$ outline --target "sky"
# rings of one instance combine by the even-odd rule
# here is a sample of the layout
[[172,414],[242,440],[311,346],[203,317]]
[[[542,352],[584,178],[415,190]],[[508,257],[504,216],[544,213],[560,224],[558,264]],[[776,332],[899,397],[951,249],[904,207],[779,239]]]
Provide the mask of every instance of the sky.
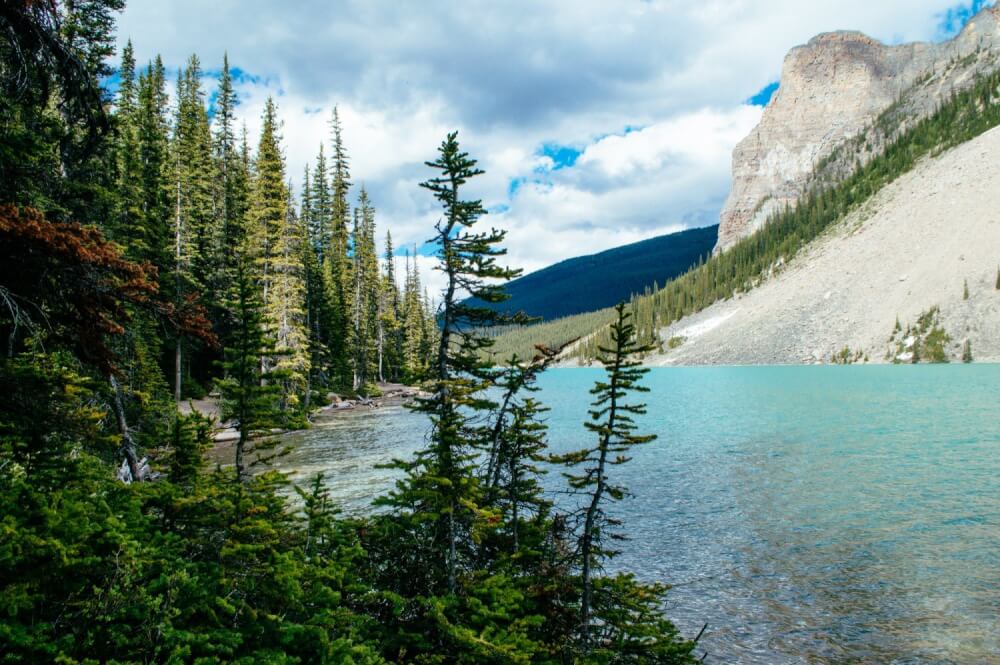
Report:
[[[440,212],[430,194],[416,185],[431,174],[426,166],[448,131],[458,130],[460,142],[487,173],[470,182],[468,195],[480,198],[490,213],[482,222],[508,231],[509,264],[530,272],[558,261],[687,228],[715,224],[730,186],[731,150],[755,126],[778,80],[786,51],[823,31],[856,29],[888,43],[942,40],[954,34],[986,2],[943,0],[622,0],[469,0],[410,2],[383,0],[212,0],[130,0],[118,23],[119,47],[131,38],[140,64],[161,53],[168,70],[175,71],[195,52],[209,76],[217,75],[225,52],[238,71],[239,111],[255,141],[265,100],[272,95],[279,106],[287,167],[296,187],[324,141],[329,155],[329,120],[334,104],[339,108],[354,183],[365,185],[375,205],[380,233],[390,228],[397,248],[412,247],[427,255],[426,241]],[[206,77],[205,93],[210,98],[216,83]],[[439,279],[424,269],[424,278],[436,287]],[[420,257],[425,269],[432,257]]]

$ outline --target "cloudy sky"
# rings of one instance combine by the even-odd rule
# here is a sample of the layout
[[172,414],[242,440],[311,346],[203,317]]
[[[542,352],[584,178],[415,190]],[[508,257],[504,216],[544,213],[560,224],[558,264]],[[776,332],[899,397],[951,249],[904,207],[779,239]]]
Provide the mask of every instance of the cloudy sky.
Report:
[[487,221],[509,231],[510,263],[532,271],[559,260],[690,227],[714,224],[728,190],[731,148],[758,122],[768,86],[778,80],[785,52],[820,32],[854,28],[887,42],[943,39],[955,33],[984,0],[955,4],[955,0],[621,0],[534,0],[429,2],[297,0],[293,2],[270,0],[130,0],[119,22],[119,42],[131,38],[140,64],[158,53],[173,71],[195,52],[209,73],[218,72],[225,51],[239,74],[240,113],[255,137],[264,100],[273,95],[280,107],[289,173],[297,181],[327,135],[332,106],[340,107],[354,182],[366,185],[378,209],[380,229],[390,228],[398,245],[423,245],[438,214],[429,195],[415,185],[429,174],[424,165],[448,130],[459,129],[460,140],[486,171],[472,190],[492,212]]

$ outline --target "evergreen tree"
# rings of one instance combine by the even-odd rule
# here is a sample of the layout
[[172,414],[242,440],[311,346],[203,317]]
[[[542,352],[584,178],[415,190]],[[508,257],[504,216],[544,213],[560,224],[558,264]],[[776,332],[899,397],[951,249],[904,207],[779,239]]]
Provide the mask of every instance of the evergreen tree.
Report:
[[144,246],[144,232],[143,197],[141,182],[136,176],[141,170],[141,161],[138,116],[138,95],[134,54],[130,40],[123,51],[119,72],[120,82],[116,103],[115,121],[117,143],[116,206],[117,213],[112,228],[112,236],[122,244],[130,258],[142,259],[149,249]]
[[232,344],[225,349],[224,367],[226,378],[218,383],[222,399],[222,417],[234,419],[240,434],[235,446],[234,463],[237,480],[246,479],[249,465],[246,455],[253,452],[250,448],[250,436],[255,432],[265,430],[279,423],[278,400],[280,396],[278,386],[268,381],[273,377],[262,368],[261,358],[276,355],[275,342],[267,333],[263,307],[253,279],[254,271],[244,252],[238,251],[234,266],[234,282],[229,305],[234,317]]
[[349,244],[351,213],[348,198],[351,184],[347,151],[344,145],[338,109],[334,106],[331,121],[333,152],[330,225],[330,249],[324,261],[324,275],[329,304],[329,320],[324,327],[328,332],[331,343],[332,369],[337,384],[354,388],[354,380],[352,368],[352,355],[349,344],[352,333],[352,268],[349,253]]
[[332,230],[333,203],[331,196],[329,171],[325,157],[323,144],[320,145],[312,175],[312,185],[308,199],[312,214],[307,228],[311,245],[321,261],[331,252],[333,228]]
[[261,357],[262,372],[280,382],[283,408],[287,417],[295,417],[307,392],[310,366],[306,303],[307,277],[303,254],[305,237],[291,200],[291,188],[285,184],[284,160],[281,152],[277,108],[270,97],[265,106],[262,131],[256,159],[252,187],[248,238],[262,292],[262,300],[267,330],[274,337],[276,354]]
[[459,189],[480,172],[474,160],[460,150],[455,132],[442,141],[437,159],[426,164],[439,173],[422,184],[442,204],[443,217],[435,226],[439,268],[447,277],[442,306],[442,329],[434,369],[434,392],[430,398],[419,401],[417,408],[431,417],[432,427],[429,446],[418,453],[412,461],[398,464],[408,474],[396,492],[382,502],[401,510],[409,518],[431,571],[421,576],[430,583],[423,593],[457,592],[459,572],[468,568],[474,556],[474,533],[483,517],[479,507],[481,489],[475,473],[476,449],[482,445],[485,434],[470,413],[490,407],[480,394],[490,385],[494,375],[480,360],[479,352],[490,345],[476,330],[500,317],[495,311],[461,301],[460,289],[485,302],[498,302],[505,296],[495,280],[510,280],[519,272],[499,266],[495,260],[505,252],[499,246],[505,234],[495,229],[482,233],[472,230],[484,210],[479,200],[462,200]]
[[[173,165],[171,186],[174,200],[173,237],[172,241],[174,260],[167,282],[171,287],[175,305],[179,309],[200,301],[211,271],[213,227],[212,210],[213,164],[209,123],[200,84],[201,70],[197,56],[191,56],[186,67],[179,76],[171,149]],[[183,359],[184,338],[178,335],[175,341],[174,376],[174,398],[179,401],[182,395]]]
[[408,249],[405,255],[405,279],[402,300],[402,322],[403,372],[406,380],[412,382],[423,379],[427,371],[426,357],[423,353],[422,343],[424,339],[425,315],[421,298],[420,278],[415,255],[412,260]]
[[368,384],[377,377],[379,308],[381,282],[375,243],[375,225],[374,210],[363,187],[359,195],[358,206],[354,212],[354,222],[352,234],[353,261],[352,310],[352,332],[351,345],[353,352],[354,388],[364,394],[368,389]]
[[163,285],[173,265],[173,253],[170,249],[171,224],[168,176],[170,167],[168,140],[169,127],[164,67],[158,56],[139,77],[136,129],[138,135],[140,167],[138,172],[129,176],[138,180],[141,193],[141,230],[130,238],[131,244],[129,251],[137,260],[150,262],[158,268]]
[[218,176],[215,191],[216,231],[213,248],[213,257],[215,265],[215,288],[224,295],[232,278],[235,251],[244,241],[248,200],[248,169],[237,142],[235,122],[235,111],[240,101],[234,89],[227,53],[224,58],[215,101],[213,152]]
[[398,381],[401,375],[402,356],[401,299],[395,273],[395,259],[391,232],[387,231],[386,236],[384,258],[384,273],[379,298],[378,359],[378,375],[380,381]]
[[583,466],[582,473],[566,473],[570,486],[585,495],[579,540],[582,592],[580,611],[580,635],[585,652],[593,646],[594,571],[600,569],[604,560],[617,554],[606,543],[617,536],[610,530],[619,523],[608,515],[605,508],[606,502],[622,500],[628,489],[612,483],[609,477],[610,467],[630,461],[627,454],[632,447],[654,441],[655,435],[637,435],[634,417],[645,413],[645,405],[624,401],[631,392],[649,392],[637,382],[649,370],[641,367],[635,357],[650,350],[650,346],[637,344],[635,340],[635,329],[625,303],[616,306],[617,318],[611,329],[612,346],[600,348],[599,360],[606,370],[607,380],[596,382],[591,392],[595,397],[586,427],[596,438],[594,445],[568,454],[554,457],[553,461],[572,467]]
[[282,378],[282,407],[285,412],[301,411],[302,400],[307,390],[310,370],[310,360],[306,304],[306,277],[303,255],[306,246],[303,229],[291,198],[291,188],[289,184],[283,223],[278,227],[272,263],[273,277],[269,301],[265,310],[270,329],[274,331],[278,354],[273,363],[273,372]]

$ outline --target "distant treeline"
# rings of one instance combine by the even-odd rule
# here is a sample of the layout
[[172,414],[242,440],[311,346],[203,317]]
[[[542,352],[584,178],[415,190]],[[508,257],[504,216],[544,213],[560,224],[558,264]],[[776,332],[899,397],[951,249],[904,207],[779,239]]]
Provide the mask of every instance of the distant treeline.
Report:
[[502,312],[521,312],[546,321],[611,307],[623,300],[665,283],[688,270],[711,253],[717,239],[718,229],[716,225],[681,231],[610,249],[596,254],[571,258],[511,281],[505,286],[510,298],[497,306]]

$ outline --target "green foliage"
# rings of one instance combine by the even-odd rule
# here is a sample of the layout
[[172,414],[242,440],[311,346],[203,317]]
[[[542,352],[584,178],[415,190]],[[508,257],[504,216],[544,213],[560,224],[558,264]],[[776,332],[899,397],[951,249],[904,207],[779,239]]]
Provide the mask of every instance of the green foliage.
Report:
[[963,281],[963,300],[968,300],[970,296],[969,291],[968,283],[967,279]]
[[852,351],[846,344],[840,351],[832,355],[831,362],[834,364],[840,364],[845,365],[852,364],[863,361],[867,361],[867,355],[860,349]]
[[948,363],[947,345],[951,342],[951,338],[940,324],[940,307],[934,306],[919,315],[915,323],[907,326],[905,330],[895,330],[890,338],[890,349],[887,353],[887,360],[897,363],[905,361],[917,363],[922,360],[933,363]]
[[[114,116],[106,118],[96,78],[105,75],[117,0],[15,4],[0,13],[5,36],[0,47],[0,111],[0,332],[8,344],[0,363],[0,657],[4,662],[119,663],[376,663],[687,662],[690,649],[658,612],[663,589],[641,585],[628,576],[596,579],[592,589],[595,641],[589,658],[583,658],[576,621],[583,588],[566,520],[543,496],[539,479],[545,454],[544,406],[532,397],[537,376],[555,355],[547,349],[500,372],[480,360],[491,346],[479,331],[503,318],[455,299],[459,286],[488,303],[503,300],[496,282],[517,274],[497,264],[503,233],[478,231],[481,203],[461,199],[458,188],[479,172],[451,134],[432,165],[437,175],[425,184],[443,205],[438,258],[449,279],[439,330],[415,265],[409,265],[402,294],[396,284],[389,237],[382,270],[375,252],[374,208],[362,192],[352,238],[347,235],[349,173],[336,113],[332,176],[321,159],[296,211],[285,178],[275,106],[268,102],[258,151],[252,161],[245,130],[237,147],[232,114],[237,102],[227,58],[223,65],[214,117],[209,123],[196,57],[180,73],[175,106],[169,114],[163,66],[158,58],[137,75],[131,44],[125,49]],[[382,376],[426,379],[433,395],[418,407],[430,416],[434,432],[427,450],[402,466],[408,473],[381,512],[360,519],[340,516],[321,475],[301,489],[279,473],[252,468],[275,456],[268,429],[303,425],[310,395],[331,386],[349,386],[354,374],[361,393],[376,394]],[[215,424],[200,415],[179,416],[176,389],[191,394],[214,382],[221,394],[222,416],[238,428],[233,471],[205,464]]]
[[962,363],[970,363],[973,361],[973,357],[971,343],[970,339],[966,339],[963,344],[962,357]]
[[263,307],[252,281],[247,259],[237,259],[234,289],[232,296],[233,328],[232,346],[226,348],[224,365],[227,377],[217,384],[222,397],[221,405],[223,418],[236,420],[240,435],[235,448],[235,466],[237,478],[244,479],[249,465],[245,458],[246,453],[261,452],[248,450],[251,436],[282,423],[282,415],[280,407],[281,391],[279,382],[283,377],[267,367],[264,359],[276,357],[278,353],[274,339],[267,332]]
[[531,357],[537,344],[554,349],[567,348],[567,352],[572,353],[574,343],[586,338],[595,331],[609,325],[614,315],[614,310],[610,308],[524,326],[498,326],[485,330],[484,334],[493,336],[493,345],[489,351],[489,358],[498,363],[515,355],[522,358]]

